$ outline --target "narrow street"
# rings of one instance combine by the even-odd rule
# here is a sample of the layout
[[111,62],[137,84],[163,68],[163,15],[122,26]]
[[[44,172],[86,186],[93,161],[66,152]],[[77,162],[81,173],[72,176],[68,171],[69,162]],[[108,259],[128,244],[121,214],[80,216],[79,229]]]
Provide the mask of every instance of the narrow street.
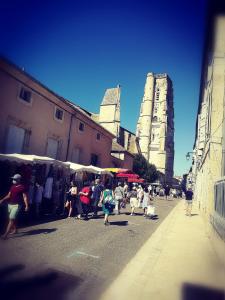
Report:
[[162,199],[157,199],[155,204],[158,217],[154,220],[145,219],[142,215],[142,210],[138,208],[136,216],[129,216],[129,204],[122,212],[120,216],[114,215],[110,216],[110,226],[104,226],[102,216],[97,219],[91,219],[88,221],[78,221],[73,218],[60,220],[30,227],[20,229],[19,233],[5,241],[0,241],[0,255],[1,259],[0,268],[0,294],[4,295],[3,299],[48,299],[51,297],[55,299],[98,299],[99,296],[117,276],[166,217],[179,200],[174,199],[169,201]]

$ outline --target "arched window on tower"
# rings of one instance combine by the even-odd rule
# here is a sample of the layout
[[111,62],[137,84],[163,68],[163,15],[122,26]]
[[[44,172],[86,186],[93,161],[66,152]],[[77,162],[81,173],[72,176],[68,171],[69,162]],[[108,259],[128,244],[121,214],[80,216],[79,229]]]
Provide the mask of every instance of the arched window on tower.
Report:
[[159,91],[157,91],[155,97],[156,101],[159,101],[159,93],[160,95]]
[[159,121],[158,120],[157,116],[153,116],[153,117],[152,121],[155,122]]

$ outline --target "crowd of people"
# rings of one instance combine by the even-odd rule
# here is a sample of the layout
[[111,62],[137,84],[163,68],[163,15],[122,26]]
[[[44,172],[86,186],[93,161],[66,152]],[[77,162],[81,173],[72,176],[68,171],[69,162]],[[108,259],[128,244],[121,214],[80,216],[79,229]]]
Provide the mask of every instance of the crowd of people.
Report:
[[[162,187],[150,185],[144,185],[133,183],[128,185],[127,182],[120,182],[110,181],[103,183],[100,178],[98,178],[91,182],[85,181],[81,187],[72,180],[70,185],[65,191],[65,196],[63,202],[62,213],[63,217],[74,218],[78,220],[87,220],[90,218],[97,218],[99,210],[104,213],[104,225],[109,225],[109,215],[113,213],[119,215],[121,211],[121,208],[125,208],[128,203],[130,208],[130,216],[134,216],[137,208],[143,208],[143,217],[153,217],[155,214],[155,209],[154,202],[157,197],[162,195],[160,193]],[[0,199],[0,205],[6,202],[8,211],[8,223],[5,232],[2,237],[3,239],[7,238],[9,234],[13,234],[17,232],[17,227],[16,220],[19,213],[23,207],[25,211],[29,211],[37,218],[46,211],[46,208],[49,200],[45,198],[46,194],[46,187],[49,191],[49,182],[47,182],[44,188],[38,181],[36,181],[32,201],[30,201],[29,192],[24,185],[20,174],[15,174],[12,178],[12,185],[7,195]],[[190,215],[192,199],[192,195],[190,191],[186,194],[188,202],[187,214]],[[167,184],[163,189],[163,195],[167,200],[171,193],[171,189]],[[55,203],[56,194],[53,189],[52,193],[53,197],[51,203]],[[53,209],[55,213],[56,208]]]
[[[100,178],[96,178],[92,183],[85,181],[82,187],[78,187],[73,180],[65,193],[65,198],[63,211],[63,215],[69,218],[73,217],[78,220],[87,220],[90,218],[97,218],[99,210],[104,213],[104,225],[109,225],[109,215],[113,212],[119,215],[121,211],[121,208],[125,208],[128,203],[130,204],[130,215],[134,217],[136,208],[143,208],[143,216],[153,216],[154,212],[153,200],[154,198],[154,190],[149,186],[143,186],[135,184],[130,184],[118,182],[116,184],[112,182],[103,184]],[[8,223],[5,232],[2,237],[3,239],[7,238],[9,234],[13,234],[17,232],[17,225],[16,220],[18,215],[22,208],[26,211],[31,211],[38,219],[45,208],[46,204],[44,200],[44,187],[38,182],[35,183],[35,195],[31,203],[29,200],[29,191],[27,191],[20,174],[15,174],[12,178],[12,185],[7,195],[0,199],[0,204],[7,203],[8,213]]]
[[68,217],[71,218],[73,214],[76,219],[80,219],[87,220],[90,216],[94,218],[98,217],[98,211],[101,209],[105,215],[104,222],[105,225],[109,225],[108,219],[110,214],[114,211],[116,215],[120,215],[121,208],[125,208],[129,202],[131,210],[130,213],[131,216],[135,215],[135,208],[143,208],[143,216],[152,215],[147,212],[148,207],[153,206],[153,197],[150,190],[146,187],[144,188],[140,185],[133,184],[131,189],[125,181],[123,184],[119,181],[114,188],[112,184],[108,183],[104,185],[98,177],[92,184],[85,182],[80,192],[78,192],[78,188],[76,187],[74,182],[71,182],[71,187],[67,193],[67,199],[65,205],[68,209]]

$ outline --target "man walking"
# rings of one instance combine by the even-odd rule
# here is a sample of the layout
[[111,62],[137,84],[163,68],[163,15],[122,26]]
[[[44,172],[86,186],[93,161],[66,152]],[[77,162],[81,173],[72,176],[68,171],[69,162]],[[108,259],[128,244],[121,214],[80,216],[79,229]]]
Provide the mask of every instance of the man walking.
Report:
[[13,183],[13,184],[10,189],[8,194],[3,198],[0,200],[0,204],[2,204],[6,199],[8,203],[8,207],[9,221],[6,230],[3,236],[2,237],[3,239],[7,239],[9,233],[12,234],[17,233],[16,220],[16,218],[20,209],[21,209],[22,203],[24,200],[25,207],[25,211],[28,211],[28,200],[25,188],[23,184],[21,184],[21,176],[20,174],[16,174],[12,177]]
[[167,185],[166,184],[165,191],[165,198],[167,201],[170,194],[170,187]]
[[93,186],[92,193],[92,198],[91,196],[92,202],[93,212],[93,217],[96,218],[97,216],[98,209],[98,205],[100,200],[101,194],[104,188],[100,181],[100,179],[96,179],[95,181],[95,185]]
[[186,216],[190,216],[191,217],[192,204],[193,196],[193,192],[191,188],[187,188],[189,189],[185,192],[186,206]]
[[121,204],[124,198],[124,188],[122,186],[121,182],[118,182],[118,186],[116,187],[114,191],[115,199],[116,205],[115,203],[115,208],[116,214],[120,214],[120,212]]

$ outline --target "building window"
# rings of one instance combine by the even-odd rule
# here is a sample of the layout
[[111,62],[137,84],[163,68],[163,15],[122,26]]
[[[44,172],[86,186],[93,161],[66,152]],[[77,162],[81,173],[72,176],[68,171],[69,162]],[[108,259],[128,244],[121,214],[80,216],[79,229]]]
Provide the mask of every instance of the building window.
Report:
[[91,165],[96,166],[98,165],[99,159],[98,155],[94,154],[91,154]]
[[79,129],[80,131],[84,131],[84,123],[80,122],[79,127]]
[[96,138],[98,139],[96,140],[100,140],[101,136],[100,133],[97,133]]
[[55,119],[61,121],[63,121],[64,113],[64,111],[56,107],[55,110]]
[[31,103],[32,99],[31,97],[32,95],[30,91],[24,88],[21,88],[19,96],[19,98],[29,104]]
[[153,122],[157,122],[158,120],[157,116],[154,116],[152,120]]

